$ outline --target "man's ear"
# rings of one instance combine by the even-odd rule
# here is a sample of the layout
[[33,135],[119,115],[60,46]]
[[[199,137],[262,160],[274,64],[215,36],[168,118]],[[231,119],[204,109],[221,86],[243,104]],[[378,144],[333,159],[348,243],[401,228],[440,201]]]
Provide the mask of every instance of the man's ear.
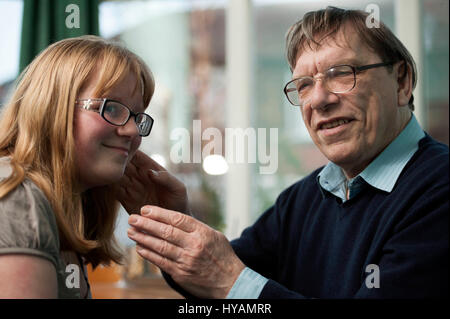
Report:
[[398,87],[397,91],[398,99],[398,106],[407,106],[411,97],[413,88],[412,87],[412,69],[410,65],[404,61],[402,61],[395,65],[394,64],[395,72],[397,79]]

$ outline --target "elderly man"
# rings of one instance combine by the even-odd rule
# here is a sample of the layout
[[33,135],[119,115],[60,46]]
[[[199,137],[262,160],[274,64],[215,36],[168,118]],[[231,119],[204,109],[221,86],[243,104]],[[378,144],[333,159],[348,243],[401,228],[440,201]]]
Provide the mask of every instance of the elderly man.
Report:
[[[225,236],[190,216],[175,211],[185,211],[185,188],[141,153],[132,162],[123,185],[122,202],[129,212],[147,202],[155,205],[142,207],[140,215],[130,215],[129,237],[137,242],[138,253],[162,269],[168,281],[186,296],[217,298],[413,298],[448,296],[448,224],[449,158],[448,147],[437,142],[422,130],[412,112],[414,108],[412,92],[416,81],[415,64],[407,50],[384,24],[377,28],[368,28],[365,23],[367,16],[365,12],[329,7],[324,10],[307,13],[302,20],[292,26],[287,35],[287,55],[293,79],[285,85],[285,93],[292,104],[299,106],[305,124],[315,144],[330,162],[282,192],[275,204],[237,239],[229,243]],[[149,168],[161,171],[143,181],[142,170]],[[159,194],[147,195],[153,185],[159,185]]]

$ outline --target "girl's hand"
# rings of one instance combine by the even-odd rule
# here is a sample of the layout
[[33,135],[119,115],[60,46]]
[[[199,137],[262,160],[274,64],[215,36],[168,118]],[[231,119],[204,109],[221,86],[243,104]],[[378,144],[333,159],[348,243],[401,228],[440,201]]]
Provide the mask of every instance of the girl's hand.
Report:
[[165,169],[144,153],[138,150],[127,166],[124,175],[118,184],[117,198],[129,214],[138,214],[143,206],[148,205],[153,205],[176,211],[182,212],[186,214],[190,214],[189,209],[187,193],[185,185]]

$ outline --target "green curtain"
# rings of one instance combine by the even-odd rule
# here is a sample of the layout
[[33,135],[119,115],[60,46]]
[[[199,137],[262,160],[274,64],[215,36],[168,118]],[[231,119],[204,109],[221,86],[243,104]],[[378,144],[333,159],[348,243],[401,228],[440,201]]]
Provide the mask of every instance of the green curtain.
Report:
[[99,35],[98,8],[99,4],[99,0],[24,0],[23,18],[22,27],[20,55],[20,72],[32,61],[34,57],[49,45],[62,39],[79,36],[87,34]]

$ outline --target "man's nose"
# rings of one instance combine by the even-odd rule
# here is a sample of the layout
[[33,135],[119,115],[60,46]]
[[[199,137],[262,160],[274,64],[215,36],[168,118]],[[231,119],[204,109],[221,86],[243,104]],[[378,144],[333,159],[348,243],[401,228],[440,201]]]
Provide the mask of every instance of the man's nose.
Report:
[[326,84],[323,79],[324,78],[320,78],[315,81],[315,85],[314,85],[310,103],[312,109],[324,110],[330,105],[338,102],[338,96],[334,93],[330,92],[326,86]]

